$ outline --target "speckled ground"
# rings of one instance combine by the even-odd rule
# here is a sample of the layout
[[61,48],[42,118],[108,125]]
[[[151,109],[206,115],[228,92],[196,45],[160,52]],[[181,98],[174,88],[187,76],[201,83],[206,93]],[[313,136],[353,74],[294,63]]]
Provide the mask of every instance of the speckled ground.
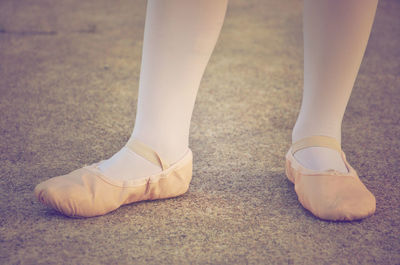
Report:
[[315,218],[298,204],[292,185],[284,176],[284,155],[290,144],[290,135],[300,104],[302,84],[302,1],[231,0],[222,32],[201,84],[192,120],[190,145],[194,153],[194,177],[189,191],[181,197],[161,201],[145,202],[125,206],[105,216],[85,219],[71,219],[41,205],[33,197],[33,187],[43,180],[109,157],[123,146],[130,134],[134,123],[145,11],[145,1],[99,1],[1,0],[0,8],[0,264],[247,264],[400,264],[400,165],[399,160],[400,140],[400,1],[381,0],[366,53],[345,116],[343,126],[343,147],[351,164],[357,169],[363,181],[377,197],[377,213],[364,221],[345,223],[326,222]]

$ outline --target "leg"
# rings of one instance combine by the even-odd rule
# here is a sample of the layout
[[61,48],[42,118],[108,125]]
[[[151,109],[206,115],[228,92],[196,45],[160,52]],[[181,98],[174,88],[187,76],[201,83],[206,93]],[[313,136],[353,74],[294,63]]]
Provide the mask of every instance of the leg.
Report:
[[54,208],[68,216],[80,216],[87,217],[105,214],[116,209],[121,205],[143,200],[149,200],[174,197],[186,192],[192,175],[192,155],[188,145],[189,127],[193,108],[200,81],[217,39],[223,22],[228,0],[149,0],[147,9],[136,121],[131,138],[123,148],[109,159],[74,171],[66,175],[52,178],[37,185],[34,193],[41,202]]
[[295,190],[301,204],[315,215],[323,219],[332,220],[351,220],[362,219],[375,213],[376,201],[373,195],[360,180],[356,172],[347,161],[341,148],[341,123],[345,110],[367,43],[376,10],[377,0],[305,0],[304,9],[304,89],[301,110],[293,131],[292,138],[293,144],[286,156],[286,173],[288,177],[295,185]]
[[[341,125],[346,106],[352,90],[368,40],[376,9],[378,0],[361,1],[357,0],[341,0],[337,1],[327,0],[305,0],[304,5],[303,23],[304,29],[304,88],[301,109],[291,137],[293,142],[312,135],[324,135],[334,137],[341,143]],[[338,152],[324,147],[311,147],[296,152],[295,157],[301,164],[310,169],[319,170],[335,169],[344,172],[348,172]]]
[[[140,77],[138,105],[134,129],[131,137],[138,139],[150,146],[171,163],[180,159],[188,148],[190,121],[195,100],[200,81],[218,37],[223,22],[228,0],[219,1],[207,0],[198,1],[194,0],[171,0],[165,1],[149,0],[147,10],[141,70]],[[139,178],[159,172],[160,168],[150,163],[126,148],[123,148],[110,159],[100,164],[100,168],[105,174],[114,178]]]

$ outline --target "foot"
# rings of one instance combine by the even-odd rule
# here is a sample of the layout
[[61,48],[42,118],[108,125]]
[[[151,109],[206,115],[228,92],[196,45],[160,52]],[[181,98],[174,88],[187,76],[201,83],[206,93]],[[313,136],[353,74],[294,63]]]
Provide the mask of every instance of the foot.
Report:
[[[339,142],[335,138],[324,136],[312,136],[300,140],[294,143],[286,155],[286,174],[290,181],[295,184],[295,191],[301,204],[316,216],[322,219],[329,220],[355,220],[364,218],[371,215],[375,212],[376,202],[374,195],[368,190],[358,177],[357,173],[347,161],[344,153],[341,149]],[[313,148],[320,148],[329,149],[340,154],[341,158],[345,165],[346,171],[342,172],[335,169],[330,165],[327,167],[319,167],[311,168],[300,163],[295,157],[298,152]]]
[[310,147],[299,150],[294,155],[295,159],[306,168],[314,170],[319,171],[335,170],[344,173],[348,173],[348,169],[345,165],[340,153],[335,150],[330,149],[325,147]]
[[[147,176],[156,174],[161,172],[159,165],[152,163],[147,159],[137,153],[126,145],[123,148],[108,159],[100,162],[98,167],[101,173],[109,178],[117,180],[128,181],[134,179],[139,179]],[[182,158],[187,151],[188,147],[181,142],[173,146],[157,143],[152,143],[148,146],[155,150],[165,159],[168,164],[172,164]],[[135,137],[131,136],[131,140],[133,138],[138,139]]]
[[99,170],[106,176],[112,179],[119,180],[126,180],[137,179],[141,178],[161,172],[160,167],[152,163],[125,146],[123,148],[107,160],[101,161],[98,166]]

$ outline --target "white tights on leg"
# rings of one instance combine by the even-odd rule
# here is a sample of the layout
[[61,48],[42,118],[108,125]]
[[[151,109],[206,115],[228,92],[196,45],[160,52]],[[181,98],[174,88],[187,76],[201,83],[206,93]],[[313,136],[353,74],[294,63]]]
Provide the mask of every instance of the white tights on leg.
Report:
[[[341,143],[341,123],[367,44],[374,18],[378,0],[368,0],[364,1],[354,0],[305,0],[303,18],[304,42],[304,86],[302,103],[300,112],[292,133],[293,142],[312,135],[322,135],[334,137]],[[315,170],[323,170],[334,169],[344,172],[348,172],[340,155],[337,151],[322,147],[309,147],[295,153],[295,158],[306,167]]]
[[[132,136],[149,146],[158,153],[171,164],[179,160],[188,149],[189,130],[192,113],[199,84],[220,32],[224,19],[227,6],[227,0],[148,0],[139,87],[138,105],[135,124]],[[109,177],[120,179],[126,179],[139,178],[159,172],[161,169],[124,147],[109,159],[102,162],[99,166],[103,173]]]

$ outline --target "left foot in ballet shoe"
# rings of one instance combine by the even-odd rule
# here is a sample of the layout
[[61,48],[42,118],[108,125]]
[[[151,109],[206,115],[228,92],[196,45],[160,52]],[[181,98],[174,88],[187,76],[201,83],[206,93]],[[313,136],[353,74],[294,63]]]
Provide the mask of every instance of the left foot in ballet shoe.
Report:
[[[316,216],[325,220],[346,220],[348,221],[360,219],[370,216],[375,212],[376,202],[374,195],[370,192],[360,180],[357,173],[346,160],[345,154],[342,150],[340,145],[336,139],[328,136],[312,136],[299,140],[293,144],[286,155],[286,174],[289,180],[295,184],[295,190],[299,200],[302,205]],[[313,161],[306,160],[307,156],[310,157],[314,156],[315,160]],[[341,156],[339,161],[335,155],[335,152]],[[331,162],[324,160],[331,155]],[[318,159],[318,151],[321,155]]]

